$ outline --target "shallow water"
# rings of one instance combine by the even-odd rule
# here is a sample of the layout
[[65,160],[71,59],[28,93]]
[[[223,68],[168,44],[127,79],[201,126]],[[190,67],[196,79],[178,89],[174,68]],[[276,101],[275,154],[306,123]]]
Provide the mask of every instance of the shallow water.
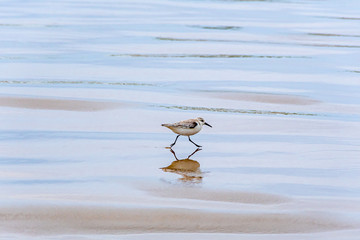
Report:
[[[360,231],[360,136],[360,84],[359,80],[360,24],[358,1],[307,1],[303,0],[275,1],[142,1],[30,1],[3,1],[0,7],[0,113],[0,239],[145,239],[357,239]],[[214,127],[206,128],[192,139],[204,147],[199,151],[184,137],[179,138],[173,153],[167,148],[176,136],[160,124],[201,116]]]

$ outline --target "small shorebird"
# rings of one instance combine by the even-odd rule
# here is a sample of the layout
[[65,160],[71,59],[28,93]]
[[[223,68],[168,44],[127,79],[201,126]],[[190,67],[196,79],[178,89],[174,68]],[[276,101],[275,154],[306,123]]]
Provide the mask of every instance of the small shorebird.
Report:
[[176,123],[170,124],[163,124],[161,125],[168,128],[178,135],[175,140],[170,146],[170,147],[174,146],[177,140],[180,135],[187,136],[188,136],[189,141],[191,142],[198,147],[202,146],[198,145],[190,139],[190,136],[195,134],[199,132],[202,128],[203,125],[208,125],[206,126],[213,127],[207,123],[206,123],[204,119],[200,117],[197,117],[199,118],[184,120]]

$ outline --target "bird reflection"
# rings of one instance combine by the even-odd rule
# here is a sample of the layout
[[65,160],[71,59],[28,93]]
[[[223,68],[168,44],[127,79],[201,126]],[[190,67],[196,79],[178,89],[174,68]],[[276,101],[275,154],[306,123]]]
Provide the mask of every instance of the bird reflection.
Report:
[[197,148],[194,152],[190,154],[187,158],[183,159],[178,159],[175,152],[171,149],[170,150],[170,151],[174,156],[176,160],[172,162],[169,166],[161,168],[164,172],[170,172],[178,174],[181,176],[178,180],[185,183],[201,183],[202,181],[203,175],[200,169],[200,163],[195,160],[190,159],[195,153],[201,150],[201,148]]

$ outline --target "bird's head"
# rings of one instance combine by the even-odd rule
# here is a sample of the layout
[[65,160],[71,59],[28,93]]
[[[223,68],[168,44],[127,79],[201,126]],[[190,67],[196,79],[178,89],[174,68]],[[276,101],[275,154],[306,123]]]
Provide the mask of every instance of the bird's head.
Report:
[[206,125],[210,127],[212,127],[210,124],[206,123],[204,119],[200,117],[197,118],[197,119],[200,123],[202,125]]

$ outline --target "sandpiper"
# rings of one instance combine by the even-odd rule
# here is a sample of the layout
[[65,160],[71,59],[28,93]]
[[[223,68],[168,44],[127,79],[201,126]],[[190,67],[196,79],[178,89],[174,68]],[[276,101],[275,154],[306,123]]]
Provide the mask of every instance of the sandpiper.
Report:
[[212,127],[210,124],[206,123],[204,119],[200,117],[197,117],[199,118],[184,120],[176,123],[170,124],[163,124],[161,125],[170,129],[175,133],[178,134],[178,135],[175,140],[170,146],[170,148],[175,145],[175,144],[177,140],[180,135],[187,136],[188,136],[189,141],[191,142],[198,147],[202,147],[201,146],[197,144],[190,139],[190,136],[195,134],[199,132],[202,128],[203,125],[208,125],[206,126]]

